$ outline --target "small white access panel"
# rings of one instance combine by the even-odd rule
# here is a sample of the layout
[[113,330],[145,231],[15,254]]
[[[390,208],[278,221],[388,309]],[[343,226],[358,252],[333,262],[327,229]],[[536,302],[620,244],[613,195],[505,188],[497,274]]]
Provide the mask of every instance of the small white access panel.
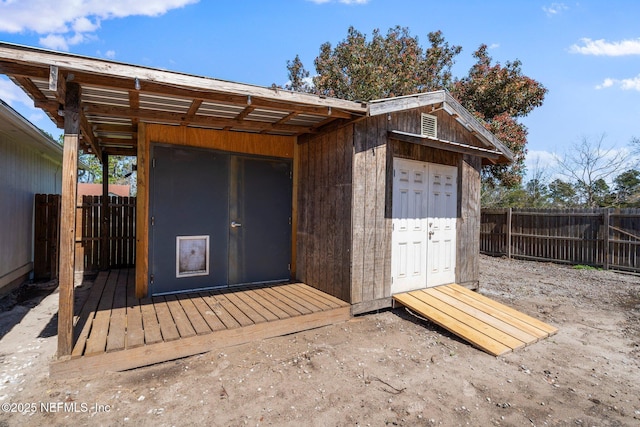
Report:
[[393,225],[392,240],[392,280],[391,293],[394,294],[427,287],[455,282],[456,230],[457,200],[457,168],[453,167],[397,158],[394,161],[392,220]]

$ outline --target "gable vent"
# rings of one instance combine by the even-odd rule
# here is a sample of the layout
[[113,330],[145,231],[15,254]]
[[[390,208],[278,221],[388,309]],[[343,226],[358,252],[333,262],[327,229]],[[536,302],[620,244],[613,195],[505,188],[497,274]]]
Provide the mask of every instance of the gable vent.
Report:
[[432,138],[437,138],[437,118],[438,117],[422,113],[421,118],[421,135],[426,136]]

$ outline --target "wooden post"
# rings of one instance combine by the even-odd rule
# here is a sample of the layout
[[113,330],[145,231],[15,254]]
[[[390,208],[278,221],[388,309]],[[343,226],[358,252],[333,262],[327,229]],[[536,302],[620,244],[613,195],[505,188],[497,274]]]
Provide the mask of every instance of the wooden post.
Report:
[[77,83],[69,82],[66,89],[64,115],[65,129],[63,152],[60,242],[59,297],[58,326],[58,357],[71,355],[73,344],[74,289],[76,219],[77,176],[80,115],[80,103],[81,89]]
[[100,270],[106,270],[110,267],[109,257],[110,253],[109,248],[110,217],[108,184],[109,180],[109,154],[103,153],[101,161],[102,160],[103,171],[102,176],[103,183],[102,188],[102,195],[101,212],[102,216],[101,220],[101,233]]
[[603,267],[606,271],[609,269],[610,237],[610,209],[605,209],[603,213],[604,236],[603,237]]
[[135,261],[136,273],[136,298],[143,298],[147,296],[148,292],[148,245],[149,223],[149,204],[148,206],[149,178],[150,174],[149,167],[150,148],[146,138],[146,127],[144,123],[138,123],[138,130],[137,153],[137,186],[136,209],[136,257]]
[[506,214],[507,215],[506,222],[507,233],[506,235],[507,253],[507,257],[511,259],[512,253],[512,235],[511,237],[512,231],[512,208],[508,208]]

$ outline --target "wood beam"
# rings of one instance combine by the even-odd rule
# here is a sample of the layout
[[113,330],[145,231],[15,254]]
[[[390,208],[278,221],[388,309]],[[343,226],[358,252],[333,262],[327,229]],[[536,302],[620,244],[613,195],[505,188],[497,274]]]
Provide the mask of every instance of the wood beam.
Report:
[[[127,118],[135,117],[141,120],[159,121],[168,124],[185,124],[186,118],[185,114],[169,112],[160,112],[152,110],[141,109],[136,111],[129,108],[116,106],[109,106],[94,104],[84,104],[86,114],[104,115]],[[289,125],[276,125],[271,123],[252,121],[241,121],[233,119],[223,119],[204,116],[198,116],[190,119],[189,123],[223,128],[227,126],[232,128],[236,128],[260,131],[273,129],[285,132],[300,133],[309,133],[313,131],[312,127]]]
[[[201,89],[190,89],[173,86],[169,86],[149,81],[140,81],[141,87],[140,92],[158,95],[165,95],[219,103],[233,105],[247,105],[247,96],[205,91]],[[252,95],[252,107],[270,109],[281,111],[290,111],[294,109],[300,113],[323,116],[328,116],[328,108],[324,106],[315,106],[295,104],[289,102],[268,100]],[[76,71],[74,81],[88,85],[109,88],[118,88],[129,91],[133,85],[130,79],[99,76]],[[332,107],[332,117],[350,119],[354,117],[353,113]]]
[[[131,109],[136,111],[139,110],[140,106],[140,92],[137,90],[129,90],[129,105]],[[136,117],[132,117],[132,122],[135,126],[139,121],[140,120]]]
[[115,147],[104,147],[102,151],[103,151],[103,154],[107,154],[111,156],[127,156],[134,157],[138,154],[137,153],[136,147],[127,148]]
[[135,293],[137,298],[143,298],[147,296],[148,290],[149,222],[149,184],[150,174],[149,165],[150,149],[146,134],[146,123],[140,123],[138,130],[137,157],[137,186],[136,209],[136,254],[135,271],[136,275],[135,286]]
[[398,131],[389,131],[388,134],[389,138],[405,142],[426,146],[432,148],[459,153],[472,155],[493,160],[497,159],[501,157],[501,153],[496,150],[492,150],[480,147],[477,147],[465,144],[429,138],[421,135],[416,135]]
[[109,156],[107,153],[103,153],[101,157],[102,165],[102,205],[101,210],[102,216],[101,221],[100,250],[100,270],[106,270],[109,268],[109,224],[110,220],[109,197],[108,183],[109,181]]
[[242,121],[250,114],[254,111],[256,107],[252,105],[248,106],[247,106],[243,111],[238,114],[235,118],[236,121]]
[[80,114],[81,92],[80,84],[68,83],[66,93],[64,111],[65,115],[62,180],[62,190],[60,240],[59,302],[58,321],[58,357],[70,356],[73,345],[74,289],[75,259],[76,212],[78,151],[80,128]]
[[93,133],[92,127],[88,121],[85,114],[81,114],[80,121],[81,125],[82,133],[85,139],[83,142],[91,148],[93,154],[95,154],[100,160],[102,157],[101,148],[98,143]]

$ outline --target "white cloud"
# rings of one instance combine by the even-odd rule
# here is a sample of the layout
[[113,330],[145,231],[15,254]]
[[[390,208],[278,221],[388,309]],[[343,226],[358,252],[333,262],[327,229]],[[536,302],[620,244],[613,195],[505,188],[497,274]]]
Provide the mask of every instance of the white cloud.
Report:
[[582,45],[574,44],[569,49],[570,52],[584,55],[609,56],[640,55],[640,38],[638,39],[625,40],[614,42],[609,42],[603,39],[595,40],[588,38],[581,39]]
[[493,43],[487,48],[491,50],[496,49],[500,47],[500,44],[498,43]]
[[151,2],[144,1],[114,0],[107,1],[99,0],[84,0],[62,1],[40,0],[2,0],[0,4],[0,31],[12,33],[33,32],[43,35],[39,42],[44,46],[53,49],[68,50],[70,46],[77,44],[92,38],[90,34],[100,29],[101,21],[105,20],[137,15],[142,16],[158,16],[164,14],[170,10],[198,2],[200,0],[155,0]]
[[565,4],[561,3],[552,3],[551,5],[542,7],[543,11],[550,17],[557,15],[563,12],[564,11],[570,9]]
[[618,79],[606,78],[602,84],[596,86],[595,88],[599,90],[608,88],[616,86],[623,90],[633,90],[640,91],[640,74],[637,76],[632,78],[622,79]]
[[10,80],[4,76],[0,76],[0,98],[15,109],[17,102],[25,106],[36,109],[33,106],[33,101],[17,86]]
[[113,50],[109,50],[105,53],[105,57],[112,59],[115,58],[116,54],[117,53]]

